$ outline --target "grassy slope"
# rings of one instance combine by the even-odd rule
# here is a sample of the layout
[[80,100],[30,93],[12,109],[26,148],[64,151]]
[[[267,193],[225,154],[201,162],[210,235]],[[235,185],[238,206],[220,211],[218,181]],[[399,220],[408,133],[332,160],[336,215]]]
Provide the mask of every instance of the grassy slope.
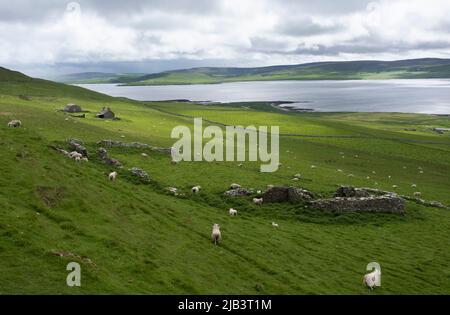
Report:
[[[172,103],[136,103],[46,81],[22,80],[9,77],[8,82],[0,82],[0,243],[0,293],[265,293],[296,294],[319,293],[385,294],[394,293],[450,293],[449,245],[450,211],[408,204],[406,216],[357,214],[338,215],[322,214],[296,206],[286,204],[255,206],[247,199],[226,199],[221,194],[232,181],[248,187],[263,188],[269,183],[301,186],[327,196],[341,183],[390,189],[396,184],[400,193],[412,195],[414,189],[409,186],[415,182],[426,199],[450,203],[448,192],[450,185],[449,136],[430,133],[424,125],[450,126],[448,119],[425,115],[355,114],[291,114],[265,111],[264,104],[251,104],[247,110],[238,105],[227,107],[210,107]],[[95,142],[104,138],[169,146],[174,142],[169,137],[172,126],[193,123],[189,116],[201,117],[219,122],[237,124],[280,124],[282,133],[326,135],[365,135],[368,139],[281,137],[282,168],[274,174],[261,174],[257,163],[245,163],[241,168],[235,163],[183,163],[172,167],[169,157],[148,151],[149,158],[141,157],[142,150],[110,149],[110,153],[126,165],[115,184],[108,182],[106,174],[111,170],[92,157],[88,164],[77,164],[50,150],[46,145],[73,137],[83,139],[92,153],[96,147]],[[93,112],[108,103],[123,120],[111,122],[96,120],[91,113],[83,121],[72,118],[66,121],[64,115],[54,111],[70,101],[78,103]],[[360,284],[366,263],[378,261],[383,269],[382,287],[371,293]],[[82,288],[70,288],[65,285],[66,263],[75,260],[82,264]],[[126,175],[126,169],[136,165],[148,171],[153,179],[152,185],[135,185]],[[64,189],[64,197],[52,207],[47,206],[37,191],[37,186]],[[203,187],[201,195],[178,198],[164,194],[161,187],[176,186],[187,192],[196,183]],[[211,224],[221,223],[224,240],[222,246],[212,246],[209,239]],[[79,259],[54,256],[51,251],[66,251],[91,258],[95,265]],[[401,138],[445,142],[445,145],[405,142],[380,138]],[[25,128],[8,129],[5,123],[14,118],[22,119]],[[229,218],[226,210],[232,206],[240,210],[237,218]],[[294,173],[302,173],[305,178],[299,182],[290,181]],[[274,219],[281,227],[274,231],[269,224]],[[418,129],[416,133],[403,130],[411,125]],[[419,166],[424,169],[423,175],[418,172]]]

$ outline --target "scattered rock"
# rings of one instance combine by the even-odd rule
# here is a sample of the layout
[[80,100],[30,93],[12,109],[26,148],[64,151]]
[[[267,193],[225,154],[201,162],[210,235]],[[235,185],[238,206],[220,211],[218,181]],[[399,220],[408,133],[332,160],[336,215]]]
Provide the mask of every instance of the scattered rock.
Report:
[[97,144],[106,147],[122,147],[129,148],[150,149],[159,152],[163,154],[171,154],[171,148],[164,148],[152,146],[144,143],[134,142],[128,143],[119,141],[111,140],[102,140],[97,142]]
[[88,157],[88,154],[87,150],[83,144],[85,144],[81,141],[76,139],[69,139],[67,142],[71,150],[75,151],[81,154],[85,157]]
[[140,179],[147,182],[148,181],[150,181],[150,177],[147,172],[137,167],[134,167],[129,170],[133,175],[134,175]]
[[234,197],[241,196],[247,196],[252,194],[253,193],[252,191],[245,188],[240,187],[238,188],[229,190],[224,193],[225,195]]
[[102,148],[98,148],[97,153],[103,162],[109,165],[117,168],[121,168],[123,167],[121,163],[116,159],[109,157],[106,149]]

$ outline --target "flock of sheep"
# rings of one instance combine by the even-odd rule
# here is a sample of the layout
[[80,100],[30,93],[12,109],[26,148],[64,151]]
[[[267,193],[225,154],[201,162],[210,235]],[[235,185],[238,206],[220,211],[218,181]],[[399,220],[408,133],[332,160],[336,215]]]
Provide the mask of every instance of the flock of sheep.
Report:
[[[381,274],[379,270],[376,270],[372,272],[367,274],[363,278],[363,284],[367,286],[372,290],[380,281]],[[81,153],[75,151],[69,152],[62,149],[58,149],[58,151],[68,158],[73,159],[77,162],[88,162],[88,158],[83,156]],[[220,243],[222,239],[222,237],[219,224],[215,223],[212,227],[211,238],[212,242],[216,245]],[[8,127],[18,128],[22,126],[22,122],[19,120],[13,120],[8,123]],[[115,171],[109,174],[108,177],[110,181],[115,181],[118,175],[119,174]],[[201,186],[195,186],[191,188],[192,194],[197,194],[201,191]],[[263,198],[253,198],[253,203],[260,206],[263,202]],[[237,216],[238,212],[236,209],[230,208],[229,213],[230,216]],[[230,185],[230,189],[237,189],[241,187],[239,184],[234,183]],[[293,180],[299,180],[302,176],[299,174],[295,174]],[[423,195],[419,192],[415,192],[414,196],[419,198]],[[277,228],[280,226],[276,223],[272,221],[272,227]],[[311,168],[316,168],[316,165],[311,165]],[[411,187],[417,187],[414,183]],[[144,152],[142,156],[147,156]],[[420,173],[423,173],[422,169]],[[395,189],[396,185],[393,186]],[[341,170],[337,170],[341,172]]]

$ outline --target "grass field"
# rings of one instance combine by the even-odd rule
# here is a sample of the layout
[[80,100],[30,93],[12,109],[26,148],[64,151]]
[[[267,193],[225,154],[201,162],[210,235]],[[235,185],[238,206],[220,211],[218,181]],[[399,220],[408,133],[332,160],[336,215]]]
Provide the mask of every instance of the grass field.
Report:
[[[424,199],[450,204],[450,134],[434,134],[429,127],[450,127],[450,119],[440,116],[407,114],[355,113],[289,113],[278,111],[266,104],[257,103],[210,106],[171,102],[142,103],[103,95],[75,87],[25,77],[3,70],[0,76],[0,294],[119,294],[450,294],[450,210],[423,206],[408,201],[405,215],[356,213],[342,214],[323,213],[292,204],[272,204],[254,205],[249,198],[228,198],[222,195],[232,182],[256,189],[265,189],[267,184],[300,186],[313,192],[318,196],[330,196],[341,184],[384,189],[411,196],[416,190],[422,192]],[[115,182],[108,181],[107,175],[112,169],[99,161],[94,154],[99,140],[137,141],[163,147],[171,147],[170,131],[177,125],[192,126],[192,117],[202,117],[206,121],[234,125],[280,125],[280,150],[282,166],[276,173],[260,173],[258,162],[213,162],[185,162],[172,166],[169,156],[149,150],[114,148],[107,151],[125,165]],[[75,163],[49,148],[50,144],[62,145],[69,137],[84,140],[91,155],[89,163]],[[381,263],[383,285],[371,292],[361,284],[366,265],[373,261]],[[81,287],[66,287],[66,265],[71,261],[80,262],[82,270]],[[85,119],[69,117],[55,110],[73,101],[89,111]],[[129,177],[127,169],[136,165],[151,174],[150,184],[138,184]],[[96,110],[109,105],[122,120],[105,121],[94,118]],[[214,246],[209,239],[213,222],[221,225],[223,240],[220,246]],[[174,186],[186,193],[185,198],[165,194],[164,187]],[[13,129],[6,126],[11,119],[21,119],[24,128]],[[200,194],[192,195],[189,191],[194,184],[203,186]],[[240,211],[237,217],[228,217],[230,206]],[[302,173],[302,180],[295,182],[291,179],[295,173]],[[67,252],[73,256],[59,257],[55,252]],[[279,229],[272,229],[271,221],[279,223]]]

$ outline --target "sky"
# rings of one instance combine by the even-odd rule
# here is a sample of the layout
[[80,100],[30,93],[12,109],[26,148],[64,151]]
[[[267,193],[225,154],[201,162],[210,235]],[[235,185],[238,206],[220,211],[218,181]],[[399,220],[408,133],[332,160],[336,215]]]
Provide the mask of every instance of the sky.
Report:
[[30,75],[48,77],[59,74],[92,71],[125,73],[129,72],[148,73],[201,66],[229,66],[248,67],[284,64],[293,64],[329,60],[391,60],[430,57],[450,58],[450,0],[381,0],[377,1],[355,0],[295,0],[108,0],[80,0],[76,2],[56,0],[0,0],[0,66],[22,71]]

